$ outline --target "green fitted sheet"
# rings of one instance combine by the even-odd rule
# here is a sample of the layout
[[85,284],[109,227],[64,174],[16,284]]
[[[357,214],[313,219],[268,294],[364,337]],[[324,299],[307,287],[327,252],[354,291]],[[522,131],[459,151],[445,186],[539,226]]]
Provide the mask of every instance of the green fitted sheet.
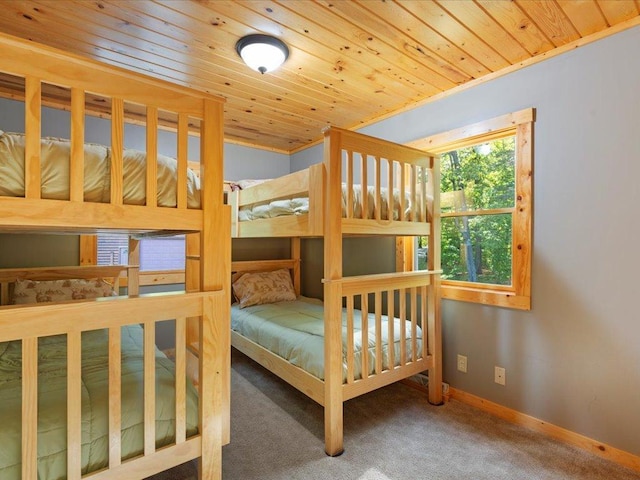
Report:
[[[66,478],[66,369],[67,361],[66,336],[43,337],[39,340],[38,409],[38,480],[54,480]],[[108,462],[108,333],[105,329],[82,333],[82,474],[106,467]],[[0,342],[0,480],[21,479],[21,341]],[[143,449],[143,330],[140,325],[122,327],[122,459],[142,454]],[[156,447],[175,442],[175,381],[174,364],[156,349]],[[197,434],[197,393],[191,384],[187,381],[187,435]]]
[[[322,302],[315,299],[300,297],[295,301],[250,306],[240,309],[237,304],[232,306],[232,329],[242,335],[322,380],[324,379],[324,311]],[[362,341],[361,312],[357,309],[354,313],[354,379],[362,378]],[[376,324],[374,314],[368,314],[368,374],[375,374],[376,354],[375,342],[376,336],[375,332]],[[381,321],[382,359],[383,369],[389,368],[389,339],[388,316],[382,316]],[[393,326],[394,338],[394,366],[400,365],[401,321],[395,317]],[[342,321],[343,355],[343,382],[346,378],[347,366],[346,354],[347,350],[347,309],[343,309]],[[407,359],[412,357],[411,323],[404,320],[406,331],[405,343]],[[422,331],[418,325],[416,332],[416,339],[418,358],[422,349]]]

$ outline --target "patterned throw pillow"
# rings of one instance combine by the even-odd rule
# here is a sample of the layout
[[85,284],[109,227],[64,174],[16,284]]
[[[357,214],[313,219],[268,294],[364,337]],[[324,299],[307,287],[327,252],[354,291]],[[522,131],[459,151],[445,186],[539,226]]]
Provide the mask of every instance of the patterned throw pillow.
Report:
[[275,270],[276,271],[265,272],[247,273],[241,276],[232,284],[234,294],[239,303],[239,307],[242,308],[249,306],[282,301],[292,301],[296,299],[296,295],[294,290],[289,271],[285,269]]
[[115,294],[112,286],[107,282],[101,279],[93,279],[89,280],[81,279],[71,279],[44,281],[25,280],[18,279],[15,283],[12,303],[17,304],[28,304],[50,302],[56,302],[81,299],[92,299],[100,297],[111,296]]

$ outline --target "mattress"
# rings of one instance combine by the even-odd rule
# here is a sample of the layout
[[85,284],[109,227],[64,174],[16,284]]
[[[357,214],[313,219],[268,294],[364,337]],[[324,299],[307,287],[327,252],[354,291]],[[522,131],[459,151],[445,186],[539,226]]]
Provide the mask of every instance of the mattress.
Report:
[[[66,479],[66,336],[54,336],[39,339],[38,464],[38,479],[43,480]],[[108,462],[108,333],[105,329],[82,333],[82,474],[106,467]],[[0,478],[4,480],[20,480],[21,474],[21,341],[0,342],[0,446]],[[122,454],[123,460],[143,453],[143,329],[138,325],[122,328]],[[174,364],[156,349],[156,447],[175,442],[175,381]],[[197,433],[197,393],[191,384],[187,381],[187,431],[189,436]]]
[[[231,326],[233,330],[322,380],[324,379],[324,326],[322,302],[315,299],[300,297],[295,301],[250,306],[240,309],[238,305],[232,305]],[[354,379],[362,378],[362,341],[361,314],[357,309],[354,313]],[[375,373],[376,356],[375,341],[375,315],[368,314],[368,374]],[[388,317],[382,316],[382,359],[383,369],[389,368],[388,345]],[[343,349],[343,381],[346,381],[347,363],[346,359],[347,347],[347,310],[343,310],[342,326]],[[399,366],[401,319],[390,320],[394,322],[394,365]],[[405,340],[407,359],[412,356],[411,324],[405,320],[406,334]],[[416,341],[418,352],[422,352],[422,330],[417,326]]]
[[[251,205],[241,208],[238,213],[238,221],[245,221],[289,215],[301,215],[309,212],[309,197],[303,197],[299,198],[285,199]],[[358,185],[353,185],[352,206],[353,218],[376,219],[378,209],[375,200],[376,194],[375,187],[371,186],[367,187],[367,211],[363,213],[363,200],[362,187]],[[401,216],[400,197],[400,192],[394,188],[393,220],[411,220],[412,203],[410,194],[405,192],[405,207]],[[382,187],[381,192],[380,217],[383,220],[389,220],[388,190]],[[348,203],[347,186],[342,184],[342,216],[346,218],[346,207]]]
[[[71,144],[68,140],[48,137],[41,139],[41,198],[65,200],[69,200],[69,164]],[[24,179],[25,135],[16,133],[7,133],[0,130],[0,196],[25,197]],[[108,203],[110,199],[111,171],[111,148],[101,145],[88,143],[84,145],[84,200],[88,202]],[[130,205],[144,205],[146,200],[146,153],[126,148],[123,152],[123,203]],[[177,160],[158,154],[157,161],[157,202],[160,207],[175,207],[177,203]],[[187,171],[188,208],[200,208],[200,180],[192,170]]]

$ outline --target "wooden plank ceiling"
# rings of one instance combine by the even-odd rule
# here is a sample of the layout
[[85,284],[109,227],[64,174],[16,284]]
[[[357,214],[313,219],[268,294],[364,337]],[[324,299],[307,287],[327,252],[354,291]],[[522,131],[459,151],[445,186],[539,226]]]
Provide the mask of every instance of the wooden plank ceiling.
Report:
[[[520,67],[591,40],[640,24],[640,0],[253,0],[249,1],[129,0],[0,0],[0,31],[226,97],[225,134],[228,140],[285,152],[295,151],[321,138],[321,130],[329,124],[354,129],[476,82]],[[238,38],[251,33],[265,33],[279,37],[290,46],[290,58],[278,71],[262,75],[247,68],[233,49]]]

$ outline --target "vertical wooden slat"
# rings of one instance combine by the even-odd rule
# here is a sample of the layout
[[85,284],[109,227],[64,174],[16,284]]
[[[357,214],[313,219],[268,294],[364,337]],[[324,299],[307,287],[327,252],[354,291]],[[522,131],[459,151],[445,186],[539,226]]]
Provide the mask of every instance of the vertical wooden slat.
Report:
[[411,222],[419,222],[417,199],[418,201],[417,192],[417,165],[410,165],[410,183],[411,205]]
[[149,321],[144,323],[144,428],[144,455],[150,455],[155,451],[156,423],[155,425],[156,411],[155,358],[155,321]]
[[427,207],[427,190],[426,177],[430,173],[426,167],[423,167],[421,173],[421,222],[428,222]]
[[176,383],[175,387],[176,391],[176,444],[186,441],[186,318],[177,318],[175,321],[175,357]]
[[[427,216],[426,221],[431,223],[433,218],[435,205],[433,195],[433,190],[435,187],[433,180],[433,168],[430,168],[428,174],[426,185],[426,188],[428,193],[427,200],[426,208]],[[439,184],[437,188],[440,188]]]
[[409,220],[409,218],[405,218],[406,202],[405,194],[406,190],[406,181],[405,174],[406,170],[405,168],[405,164],[399,162],[400,168],[399,183],[400,181],[400,220]]
[[421,325],[422,333],[421,354],[420,354],[423,359],[427,358],[427,344],[428,340],[427,317],[428,311],[427,306],[428,286],[421,286],[420,289],[421,313]]
[[376,335],[375,344],[376,342],[375,351],[376,359],[375,370],[376,374],[380,374],[382,370],[382,300],[382,292],[376,290],[375,295],[375,321],[376,325],[375,329]]
[[375,219],[380,220],[381,218],[382,203],[381,188],[381,160],[379,156],[374,156],[375,166],[375,213]]
[[80,480],[82,471],[81,469],[82,421],[81,414],[82,406],[81,350],[81,333],[77,331],[67,333],[67,480]]
[[399,291],[399,308],[400,330],[400,365],[402,366],[406,364],[406,308],[406,289],[402,288]]
[[123,99],[113,97],[112,102],[111,129],[111,191],[110,202],[114,205],[123,205],[123,153],[124,131],[124,103]]
[[139,295],[139,285],[140,245],[140,241],[132,237],[129,237],[128,246],[128,262],[129,268],[127,269],[128,281],[127,293],[131,296]]
[[411,310],[411,358],[414,363],[417,359],[417,295],[417,287],[410,288]]
[[83,90],[78,88],[71,88],[71,133],[70,172],[70,201],[80,202],[84,201],[84,148],[85,126],[85,94]]
[[368,191],[368,159],[366,153],[361,153],[361,181],[362,203],[362,214],[361,218],[364,219],[370,218],[369,217],[368,213],[369,209],[368,202],[369,204]]
[[301,252],[301,241],[300,237],[295,237],[290,239],[290,255],[292,259],[297,260],[294,266],[292,275],[293,281],[294,291],[297,297],[301,294],[301,274],[300,270]]
[[240,228],[239,209],[238,205],[239,201],[239,191],[228,192],[227,200],[227,204],[230,206],[232,215],[231,222],[231,237],[235,238],[239,237],[240,233]]
[[349,295],[346,299],[347,321],[346,331],[347,339],[347,383],[353,383],[354,379],[354,303],[353,296]]
[[[177,154],[178,167],[177,182],[177,207],[180,209],[187,209],[187,175],[188,153],[188,119],[187,115],[183,113],[178,113]],[[203,167],[201,164],[201,177]]]
[[149,105],[147,108],[146,133],[146,205],[155,207],[157,204],[157,157],[158,149],[157,145],[158,119],[158,108]]
[[[200,276],[200,233],[185,234],[185,252],[186,256],[185,263],[185,289],[187,293],[200,291],[201,287]],[[187,319],[187,345],[192,345],[197,346],[199,339],[200,325],[201,321],[199,317],[191,317]]]
[[9,283],[7,282],[3,282],[1,283],[0,284],[0,305],[8,305],[9,303]]
[[37,447],[38,441],[37,437],[38,403],[38,341],[37,337],[23,338],[22,345],[22,456],[22,479],[27,480],[37,480],[38,476],[37,467]]
[[394,328],[395,320],[394,291],[390,289],[387,293],[387,307],[388,311],[387,315],[388,325],[388,346],[389,370],[393,370],[395,363],[395,335]]
[[369,364],[368,335],[369,331],[368,318],[368,295],[364,292],[361,296],[361,349],[362,371],[362,379],[366,379],[369,375]]
[[121,327],[111,327],[109,330],[109,467],[113,468],[121,464]]
[[[395,209],[394,200],[394,187],[395,189],[394,180],[394,171],[395,165],[392,159],[388,159],[388,190],[387,194],[388,198],[387,200],[388,204],[389,220],[392,220],[394,217],[394,207]],[[399,216],[398,220],[402,220],[401,216]]]
[[347,199],[346,218],[353,218],[353,205],[354,187],[353,178],[354,162],[353,153],[350,149],[347,153],[347,180],[346,184],[347,194]]
[[25,180],[25,197],[32,199],[41,199],[41,130],[41,80],[30,76],[25,78]]
[[326,191],[326,178],[325,169],[323,164],[316,164],[309,167],[309,196],[310,200],[309,217],[308,225],[310,234],[317,236],[322,236],[324,229],[324,194]]

